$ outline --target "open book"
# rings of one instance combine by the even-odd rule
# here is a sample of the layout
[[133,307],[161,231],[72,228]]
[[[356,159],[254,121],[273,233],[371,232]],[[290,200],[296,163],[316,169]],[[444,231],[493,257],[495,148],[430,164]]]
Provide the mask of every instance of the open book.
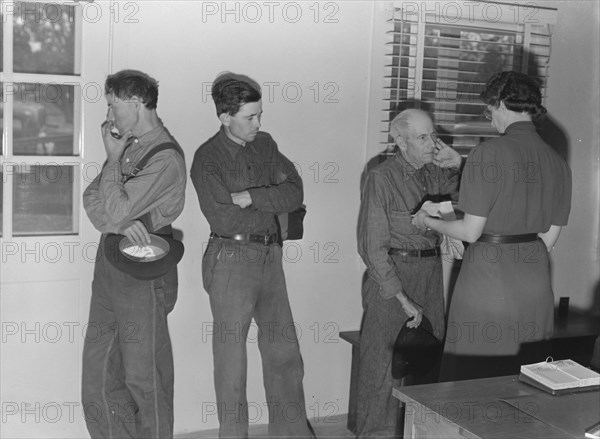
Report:
[[572,360],[547,361],[521,366],[519,380],[532,385],[553,394],[557,394],[572,391],[578,391],[600,389],[600,374],[588,369]]

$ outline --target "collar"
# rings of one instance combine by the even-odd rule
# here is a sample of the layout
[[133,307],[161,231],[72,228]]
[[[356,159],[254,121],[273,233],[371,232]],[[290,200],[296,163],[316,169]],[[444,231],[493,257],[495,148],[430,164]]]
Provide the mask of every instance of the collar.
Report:
[[520,131],[524,131],[535,132],[536,128],[533,122],[529,121],[520,121],[510,124],[505,130],[505,134],[512,132]]
[[418,174],[422,174],[431,172],[431,166],[436,166],[432,164],[424,164],[421,168],[417,169],[409,162],[403,157],[400,150],[398,150],[393,159],[397,161],[401,168],[401,173],[403,181],[406,181],[412,178]]
[[132,144],[138,144],[142,148],[144,148],[153,145],[158,137],[162,134],[165,129],[162,123],[156,127],[145,133],[139,137],[133,139]]
[[226,134],[223,126],[221,126],[219,133],[219,137],[222,143],[232,154],[235,157],[236,154],[241,151],[249,151],[255,154],[259,153],[258,152],[255,146],[255,142],[246,142],[245,146],[235,142],[231,139]]

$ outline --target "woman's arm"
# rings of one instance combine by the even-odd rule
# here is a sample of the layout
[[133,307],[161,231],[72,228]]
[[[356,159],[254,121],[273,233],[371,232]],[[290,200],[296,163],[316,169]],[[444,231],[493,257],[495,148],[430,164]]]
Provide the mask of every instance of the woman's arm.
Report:
[[472,215],[465,213],[464,218],[459,220],[451,221],[446,221],[426,215],[428,214],[422,210],[415,215],[412,222],[416,227],[433,229],[438,232],[456,239],[467,242],[472,243],[478,240],[481,234],[488,218]]

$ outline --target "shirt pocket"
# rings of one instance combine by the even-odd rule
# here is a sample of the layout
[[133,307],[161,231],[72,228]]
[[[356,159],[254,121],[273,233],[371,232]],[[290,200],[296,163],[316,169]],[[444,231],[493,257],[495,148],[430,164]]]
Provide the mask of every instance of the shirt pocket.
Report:
[[389,211],[388,218],[390,230],[392,236],[399,234],[404,235],[410,235],[419,233],[419,229],[412,225],[412,216],[410,211]]

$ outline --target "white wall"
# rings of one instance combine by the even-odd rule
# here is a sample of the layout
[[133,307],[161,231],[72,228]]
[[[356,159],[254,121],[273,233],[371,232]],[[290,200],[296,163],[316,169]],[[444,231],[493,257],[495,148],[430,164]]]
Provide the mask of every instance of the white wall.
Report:
[[600,183],[600,55],[597,50],[599,42],[600,3],[589,0],[544,2],[544,6],[559,8],[558,20],[552,42],[552,56],[549,81],[548,112],[557,122],[567,139],[568,160],[573,173],[573,188],[572,209],[568,225],[563,231],[552,254],[553,270],[553,287],[556,300],[563,296],[570,297],[571,310],[577,312],[592,310],[595,315],[600,315],[599,191]]
[[[305,364],[305,392],[309,417],[321,418],[347,412],[351,345],[338,339],[338,330],[358,329],[361,315],[360,293],[361,271],[355,243],[355,228],[359,199],[359,179],[364,160],[372,5],[367,2],[332,3],[330,7],[308,3],[282,3],[270,11],[261,1],[249,8],[242,3],[231,3],[227,10],[240,12],[221,15],[222,3],[174,2],[141,2],[136,24],[117,23],[114,32],[113,69],[137,68],[148,72],[160,80],[159,115],[184,148],[189,170],[195,149],[216,132],[219,124],[210,95],[210,84],[218,73],[225,70],[248,74],[263,85],[263,130],[270,132],[284,154],[297,164],[303,177],[308,211],[305,221],[305,239],[287,245],[285,269],[291,304],[300,335],[300,344]],[[185,211],[175,224],[184,234],[186,253],[180,267],[180,291],[178,303],[170,318],[176,368],[176,432],[216,427],[210,329],[211,317],[208,298],[201,286],[201,253],[210,229],[200,211],[194,188],[189,183]],[[254,408],[261,407],[262,418],[257,411],[249,416],[256,422],[267,422],[259,354],[255,343],[249,343],[248,399]],[[250,23],[258,17],[258,11],[263,15],[258,23]],[[338,22],[325,23],[327,17]]]

